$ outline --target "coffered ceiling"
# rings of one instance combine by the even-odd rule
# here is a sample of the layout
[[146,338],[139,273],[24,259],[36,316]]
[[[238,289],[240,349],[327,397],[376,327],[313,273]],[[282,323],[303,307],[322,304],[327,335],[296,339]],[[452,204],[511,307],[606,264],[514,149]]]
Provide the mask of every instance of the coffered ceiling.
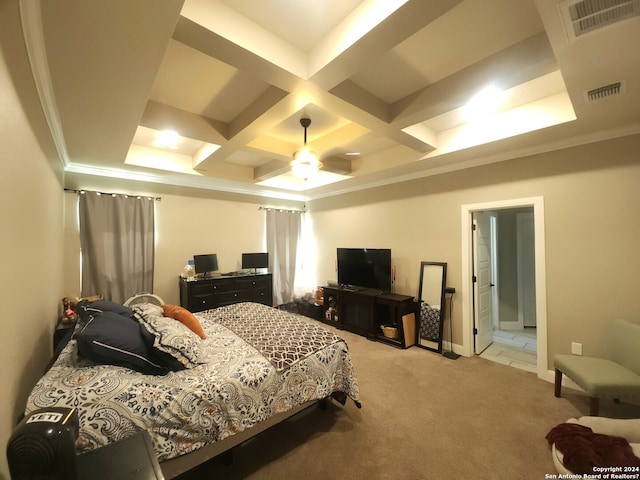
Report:
[[[640,1],[613,0],[607,4],[631,17],[575,38],[563,22],[567,4],[553,0],[247,0],[121,0],[74,2],[67,0],[21,0],[25,38],[44,109],[70,182],[79,182],[86,175],[120,179],[127,178],[174,185],[295,199],[304,194],[319,197],[624,135],[640,133]],[[289,161],[304,141],[300,118],[309,117],[308,142],[324,162],[323,170],[305,181],[292,175]],[[498,93],[482,112],[470,112],[469,101],[490,86]],[[174,130],[179,138],[162,147],[156,144],[158,132]],[[618,89],[590,100],[586,92],[620,82]],[[578,7],[597,9],[601,1],[585,0]]]

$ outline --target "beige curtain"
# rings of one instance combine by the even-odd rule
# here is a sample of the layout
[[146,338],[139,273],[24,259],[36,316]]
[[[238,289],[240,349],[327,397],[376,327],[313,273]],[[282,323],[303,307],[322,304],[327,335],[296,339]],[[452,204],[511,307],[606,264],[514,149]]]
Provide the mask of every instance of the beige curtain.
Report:
[[101,294],[106,298],[120,303],[139,292],[153,293],[154,243],[154,199],[122,195],[100,194],[96,192],[84,192],[79,195],[79,216],[82,259],[82,296]]
[[274,305],[280,305],[291,302],[293,299],[298,243],[301,233],[301,218],[302,212],[273,210],[273,209],[266,210],[267,249],[269,256],[269,267],[273,275]]

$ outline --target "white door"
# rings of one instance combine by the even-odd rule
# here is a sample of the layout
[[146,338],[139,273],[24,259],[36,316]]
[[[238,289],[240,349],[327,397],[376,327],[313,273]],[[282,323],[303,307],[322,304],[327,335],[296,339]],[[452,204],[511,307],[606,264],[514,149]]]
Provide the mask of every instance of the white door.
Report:
[[492,276],[492,216],[496,216],[491,212],[474,212],[473,217],[474,232],[473,236],[474,250],[474,319],[475,353],[479,354],[487,348],[493,341],[493,288],[494,284]]

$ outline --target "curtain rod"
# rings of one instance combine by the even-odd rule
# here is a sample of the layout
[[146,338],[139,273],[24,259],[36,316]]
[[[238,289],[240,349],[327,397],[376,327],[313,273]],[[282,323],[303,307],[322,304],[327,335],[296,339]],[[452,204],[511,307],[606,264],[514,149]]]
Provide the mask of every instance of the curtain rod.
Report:
[[[105,192],[95,191],[94,193],[101,195],[119,196],[140,198],[145,197],[157,201],[161,201],[161,197],[154,197],[149,195],[133,194],[116,193],[110,192]],[[91,190],[77,189],[72,189],[64,188],[64,191],[70,192],[78,194],[84,194],[84,192]]]
[[292,213],[304,213],[304,210],[300,210],[286,209],[271,207],[263,207],[262,206],[258,207],[258,210],[273,211]]

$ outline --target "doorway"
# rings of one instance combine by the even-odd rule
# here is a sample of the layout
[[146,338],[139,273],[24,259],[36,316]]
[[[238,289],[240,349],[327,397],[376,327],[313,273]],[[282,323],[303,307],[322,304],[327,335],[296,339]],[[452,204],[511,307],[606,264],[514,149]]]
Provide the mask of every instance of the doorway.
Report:
[[472,234],[474,260],[473,264],[474,324],[474,352],[484,358],[535,373],[537,369],[536,347],[537,343],[535,297],[535,264],[533,212],[532,206],[472,212],[473,236]]
[[[491,343],[494,331],[503,332],[506,326],[499,320],[516,322],[508,325],[515,332],[521,324],[524,331],[525,318],[530,325],[532,313],[535,318],[535,341],[537,352],[535,371],[540,379],[548,376],[546,329],[546,278],[544,260],[545,256],[544,233],[544,210],[542,197],[526,198],[479,204],[463,205],[461,210],[462,232],[462,310],[463,336],[462,355],[470,356],[477,353],[476,345],[483,351],[482,341],[487,346]],[[508,315],[493,307],[501,303],[495,300],[499,294],[495,276],[490,275],[492,268],[496,268],[495,257],[500,248],[495,241],[498,212],[508,213],[515,215],[515,223],[520,222],[521,234],[529,229],[533,231],[533,247],[526,256],[526,249],[519,254],[522,268],[531,270],[532,275],[518,289],[518,280],[506,284],[507,289],[515,286],[516,292],[511,295],[520,295],[518,302],[521,305]],[[477,300],[481,294],[491,306],[488,310],[484,305],[482,315],[477,310],[484,302]],[[478,219],[484,224],[480,240],[476,239]],[[476,316],[480,316],[485,324],[476,326]],[[517,267],[511,266],[513,272],[517,272]],[[524,214],[518,221],[518,214]]]

